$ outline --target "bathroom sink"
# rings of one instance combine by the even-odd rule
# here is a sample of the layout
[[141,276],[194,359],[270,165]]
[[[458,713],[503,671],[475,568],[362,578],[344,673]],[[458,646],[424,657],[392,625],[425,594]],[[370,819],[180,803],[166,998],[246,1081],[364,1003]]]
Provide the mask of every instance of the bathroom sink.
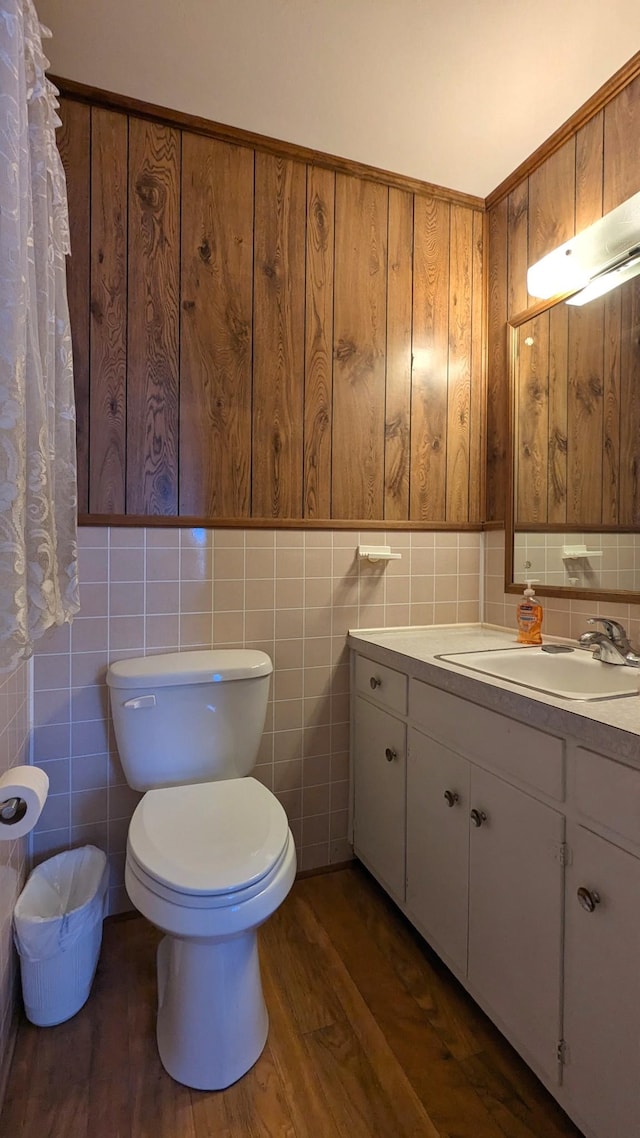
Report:
[[539,647],[519,647],[438,655],[437,658],[468,669],[565,699],[587,701],[607,699],[638,694],[640,671],[632,667],[613,665],[594,660],[589,651],[552,645]]

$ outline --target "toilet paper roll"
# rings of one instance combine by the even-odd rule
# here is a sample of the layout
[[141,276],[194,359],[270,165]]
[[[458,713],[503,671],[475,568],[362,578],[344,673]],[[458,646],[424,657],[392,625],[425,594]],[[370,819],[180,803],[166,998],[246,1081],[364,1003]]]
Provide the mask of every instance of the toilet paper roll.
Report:
[[[0,778],[0,840],[14,840],[27,834],[35,827],[46,800],[49,786],[49,778],[45,771],[33,766],[22,765],[8,769]],[[12,800],[19,800],[14,811]]]

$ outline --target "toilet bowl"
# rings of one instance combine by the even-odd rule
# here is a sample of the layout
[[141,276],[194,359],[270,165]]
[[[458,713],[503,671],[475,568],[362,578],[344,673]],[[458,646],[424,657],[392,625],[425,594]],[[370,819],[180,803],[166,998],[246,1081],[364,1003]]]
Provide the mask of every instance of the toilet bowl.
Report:
[[[295,849],[285,812],[271,792],[244,771],[252,768],[266,709],[266,687],[254,682],[268,677],[271,662],[262,653],[220,652],[170,654],[112,664],[108,676],[116,734],[125,772],[138,789],[149,787],[132,815],[128,836],[125,875],[126,889],[135,908],[165,933],[157,954],[158,996],[157,1039],[161,1062],[174,1079],[196,1089],[221,1090],[241,1077],[257,1061],[267,1039],[268,1016],[262,992],[256,932],[288,895],[296,873]],[[176,749],[174,716],[177,703],[189,707],[191,719],[181,723],[181,745]],[[207,781],[189,781],[189,774],[206,770],[217,777]],[[238,684],[245,682],[245,700],[237,703]],[[244,753],[253,730],[254,754]],[[173,762],[175,782],[164,785]],[[130,713],[136,714],[132,732],[128,732]],[[154,770],[163,772],[160,784],[154,782]],[[178,700],[172,699],[171,689],[181,689]],[[220,777],[223,770],[243,777]],[[168,738],[175,757],[167,755]]]

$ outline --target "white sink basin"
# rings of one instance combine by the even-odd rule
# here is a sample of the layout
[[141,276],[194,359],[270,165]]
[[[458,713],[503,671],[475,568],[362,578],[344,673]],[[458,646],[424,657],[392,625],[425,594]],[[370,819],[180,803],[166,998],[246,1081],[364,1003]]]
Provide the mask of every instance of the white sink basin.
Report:
[[606,699],[638,694],[640,671],[632,667],[607,664],[593,659],[590,652],[583,649],[555,650],[555,646],[540,647],[520,647],[449,654],[440,654],[437,658],[477,672],[565,699],[587,701]]

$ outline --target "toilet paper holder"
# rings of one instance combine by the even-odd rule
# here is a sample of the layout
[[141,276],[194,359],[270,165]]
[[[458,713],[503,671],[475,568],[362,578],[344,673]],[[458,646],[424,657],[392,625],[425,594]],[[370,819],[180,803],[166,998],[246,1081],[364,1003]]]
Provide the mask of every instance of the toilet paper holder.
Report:
[[25,800],[19,797],[13,797],[3,801],[0,805],[0,823],[4,825],[11,825],[15,824],[23,819],[27,810],[27,804]]

